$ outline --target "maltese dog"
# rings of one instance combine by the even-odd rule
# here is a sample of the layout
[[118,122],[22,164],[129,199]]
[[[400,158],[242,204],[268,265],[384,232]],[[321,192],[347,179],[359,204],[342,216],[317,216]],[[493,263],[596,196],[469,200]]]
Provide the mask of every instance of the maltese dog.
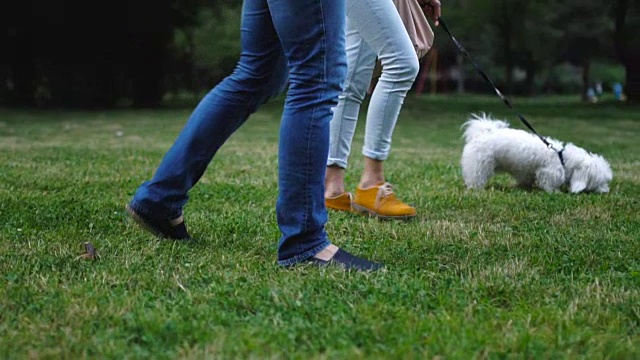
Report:
[[509,128],[509,124],[503,121],[495,120],[484,114],[480,116],[474,114],[463,126],[465,144],[461,159],[462,173],[467,188],[484,188],[490,178],[497,172],[506,172],[515,178],[519,186],[525,188],[537,187],[549,192],[557,192],[566,184],[571,193],[589,192],[607,193],[612,176],[612,171],[609,164],[602,156],[591,153],[570,143],[564,144],[554,139],[545,138],[555,148],[551,150],[535,135],[522,130]]

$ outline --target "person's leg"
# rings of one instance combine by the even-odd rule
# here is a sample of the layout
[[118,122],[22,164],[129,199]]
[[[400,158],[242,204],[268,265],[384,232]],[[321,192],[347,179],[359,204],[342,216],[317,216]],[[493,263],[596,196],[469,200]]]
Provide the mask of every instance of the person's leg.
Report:
[[187,193],[201,177],[214,155],[220,147],[239,126],[263,103],[283,91],[287,78],[286,60],[272,21],[266,0],[246,0],[243,7],[241,35],[242,51],[238,64],[232,75],[226,78],[202,99],[191,115],[187,123],[171,148],[166,154],[151,180],[140,185],[129,206],[133,216],[142,218],[146,226],[166,237],[181,237],[171,235],[171,226],[161,229],[166,224],[182,217],[182,210],[188,199]]
[[281,40],[289,64],[290,82],[280,132],[279,157],[279,194],[277,204],[278,223],[282,233],[278,250],[278,261],[280,265],[287,266],[312,259],[316,262],[334,261],[347,267],[365,270],[377,269],[379,265],[357,258],[330,244],[324,227],[327,220],[327,214],[324,202],[324,179],[329,147],[329,126],[332,116],[332,108],[341,92],[346,70],[345,40],[344,35],[345,9],[344,0],[268,0],[275,27]]
[[365,188],[373,186],[384,181],[383,167],[380,162],[386,160],[390,151],[392,134],[405,97],[412,85],[419,70],[419,64],[415,50],[399,15],[392,2],[387,0],[372,0],[368,1],[358,1],[359,26],[365,40],[378,55],[382,65],[382,74],[372,95],[367,117],[363,155],[372,160],[378,161],[365,161],[365,170],[361,179],[359,186]]
[[[342,207],[341,202],[345,195],[344,177],[352,142],[356,127],[361,105],[366,96],[368,88],[374,68],[376,55],[371,48],[364,40],[359,30],[350,19],[359,15],[352,12],[354,2],[359,1],[347,0],[347,21],[346,44],[347,62],[348,68],[344,91],[341,93],[330,124],[330,146],[325,179],[325,198],[327,198],[327,206],[337,209]],[[346,196],[346,201],[350,203],[350,197]]]
[[372,95],[367,115],[363,153],[365,157],[365,167],[356,192],[354,207],[358,204],[359,210],[365,210],[374,215],[385,218],[406,218],[415,216],[415,209],[403,203],[396,198],[388,184],[384,184],[385,180],[383,169],[383,163],[389,155],[392,135],[405,97],[412,85],[419,70],[419,64],[415,50],[398,13],[392,1],[384,0],[352,0],[354,4],[354,13],[358,15],[351,19],[358,28],[364,39],[378,56],[382,66],[382,74]]
[[153,180],[142,185],[129,205],[137,213],[145,216],[145,225],[159,217],[167,221],[181,216],[182,207],[187,201],[186,193],[200,177],[216,151],[259,105],[282,89],[286,76],[286,62],[291,70],[291,88],[288,94],[282,121],[279,157],[279,194],[277,207],[278,223],[283,235],[279,243],[278,258],[280,265],[291,265],[307,260],[320,265],[336,263],[348,269],[365,270],[379,269],[380,265],[354,256],[330,243],[324,230],[326,219],[323,197],[323,183],[328,147],[328,123],[331,117],[331,108],[340,89],[344,74],[344,40],[343,33],[344,3],[338,0],[245,0],[243,10],[242,41],[243,52],[236,71],[202,100],[171,150],[167,153]]

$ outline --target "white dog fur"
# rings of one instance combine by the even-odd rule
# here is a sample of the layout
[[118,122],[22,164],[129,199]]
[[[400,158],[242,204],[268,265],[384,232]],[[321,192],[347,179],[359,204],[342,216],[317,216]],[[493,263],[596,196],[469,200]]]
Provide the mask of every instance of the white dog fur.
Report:
[[555,149],[550,149],[534,134],[521,130],[509,128],[509,124],[503,121],[493,119],[485,114],[477,115],[473,114],[463,126],[465,144],[461,159],[462,173],[467,188],[479,189],[484,188],[491,177],[497,172],[506,172],[515,178],[519,186],[525,188],[537,187],[549,192],[559,192],[565,184],[571,193],[589,192],[607,193],[612,176],[610,165],[602,156],[590,153],[570,143],[563,144],[555,139],[545,138],[556,149],[561,149],[565,164],[563,166]]

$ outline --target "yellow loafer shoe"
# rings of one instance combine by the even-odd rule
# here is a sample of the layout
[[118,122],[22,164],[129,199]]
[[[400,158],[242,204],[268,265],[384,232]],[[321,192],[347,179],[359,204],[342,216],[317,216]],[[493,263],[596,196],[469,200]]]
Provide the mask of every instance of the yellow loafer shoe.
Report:
[[352,202],[353,196],[350,192],[345,192],[337,196],[329,198],[325,198],[325,203],[327,208],[338,211],[345,211],[352,212]]
[[416,216],[416,209],[413,207],[399,200],[394,192],[391,184],[387,183],[382,183],[378,185],[367,189],[357,188],[352,206],[355,211],[382,219],[391,219],[406,220]]

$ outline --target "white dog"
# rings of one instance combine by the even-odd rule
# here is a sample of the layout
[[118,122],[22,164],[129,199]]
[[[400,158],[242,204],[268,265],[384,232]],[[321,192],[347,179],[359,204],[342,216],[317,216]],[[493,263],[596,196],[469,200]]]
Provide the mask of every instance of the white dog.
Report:
[[526,131],[509,128],[509,124],[503,121],[495,120],[484,114],[480,116],[474,114],[463,126],[465,144],[461,160],[462,172],[465,183],[468,188],[484,188],[490,178],[497,172],[506,172],[515,178],[520,187],[528,188],[537,187],[549,192],[558,192],[565,183],[572,193],[588,192],[607,193],[612,176],[610,165],[602,156],[590,153],[570,143],[564,144],[552,138],[545,138],[560,154],[556,150],[548,148],[537,136]]

